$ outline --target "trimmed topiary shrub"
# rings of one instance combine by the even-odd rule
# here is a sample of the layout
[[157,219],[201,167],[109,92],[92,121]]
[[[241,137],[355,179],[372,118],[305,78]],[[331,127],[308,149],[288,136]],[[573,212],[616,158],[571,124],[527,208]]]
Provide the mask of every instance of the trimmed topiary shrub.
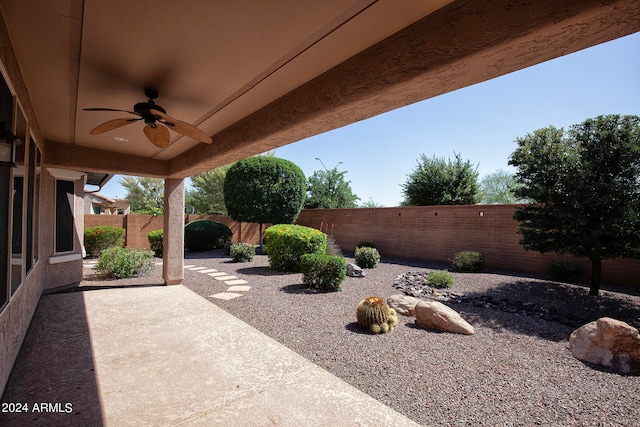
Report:
[[156,230],[149,233],[147,237],[150,244],[150,247],[157,257],[162,257],[163,253],[163,230]]
[[303,283],[309,287],[324,291],[341,291],[341,283],[346,279],[346,261],[344,258],[325,254],[305,254],[301,256],[301,270],[303,274]]
[[392,330],[398,323],[396,311],[388,306],[386,302],[382,298],[375,296],[369,296],[360,302],[357,307],[356,314],[358,325],[374,334],[384,333]]
[[454,271],[463,272],[476,272],[482,270],[484,262],[484,259],[482,254],[478,252],[467,251],[463,251],[456,254],[454,258],[452,263],[452,267]]
[[454,280],[450,273],[443,271],[437,271],[435,272],[430,272],[427,276],[427,280],[430,287],[437,288],[449,288],[453,286]]
[[196,220],[186,225],[184,232],[184,240],[185,248],[192,251],[203,251],[221,248],[230,245],[233,233],[226,225],[219,222],[207,220]]
[[363,246],[361,247],[357,247],[355,251],[355,256],[354,256],[356,264],[357,265],[362,268],[376,268],[381,258],[378,250],[372,247]]
[[98,226],[84,229],[84,242],[85,250],[88,256],[99,256],[102,251],[112,246],[117,246],[122,247],[124,244],[126,231],[123,227],[107,226]]
[[570,282],[577,282],[584,276],[585,272],[584,268],[580,265],[566,260],[558,259],[550,262],[548,266],[548,271],[551,277],[555,280]]
[[248,262],[252,261],[256,253],[254,246],[246,243],[232,243],[230,247],[230,256],[234,262]]
[[277,224],[266,229],[264,234],[265,250],[269,258],[269,265],[272,270],[283,271],[300,272],[300,258],[305,254],[324,254],[326,250],[327,235],[316,229],[298,225],[288,224]]
[[97,263],[96,268],[97,272],[105,278],[118,279],[128,278],[147,275],[151,273],[155,266],[154,256],[152,251],[145,249],[136,250],[135,248],[112,246],[102,251]]

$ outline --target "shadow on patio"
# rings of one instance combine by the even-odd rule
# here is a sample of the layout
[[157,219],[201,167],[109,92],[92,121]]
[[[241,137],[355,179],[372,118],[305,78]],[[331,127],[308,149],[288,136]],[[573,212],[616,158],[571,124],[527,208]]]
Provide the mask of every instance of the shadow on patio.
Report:
[[[28,412],[16,413],[0,412],[0,426],[44,425],[241,425],[245,426],[272,425],[289,426],[338,425],[417,425],[410,420],[344,382],[182,286],[128,287],[43,295],[2,399],[3,409],[11,403],[27,404]],[[34,405],[47,410],[41,413],[34,410]]]

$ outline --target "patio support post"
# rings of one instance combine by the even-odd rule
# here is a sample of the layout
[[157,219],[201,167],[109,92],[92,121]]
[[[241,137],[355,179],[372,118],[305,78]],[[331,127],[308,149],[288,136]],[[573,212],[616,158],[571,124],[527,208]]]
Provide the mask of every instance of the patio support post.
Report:
[[185,187],[183,179],[178,179],[166,178],[165,183],[164,208],[164,227],[163,250],[163,277],[165,285],[181,284],[183,280],[184,242],[184,203]]

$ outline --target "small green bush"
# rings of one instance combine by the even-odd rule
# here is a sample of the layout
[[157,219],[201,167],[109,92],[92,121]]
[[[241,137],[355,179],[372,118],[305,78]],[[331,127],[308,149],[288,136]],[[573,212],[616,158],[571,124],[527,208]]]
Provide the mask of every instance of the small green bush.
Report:
[[232,243],[230,247],[230,256],[234,262],[248,262],[252,261],[256,253],[255,246],[245,243]]
[[431,272],[427,275],[427,279],[429,286],[440,289],[441,288],[449,288],[453,286],[454,280],[452,276],[448,272],[444,271],[437,271],[435,272]]
[[233,234],[229,227],[219,222],[207,220],[196,220],[186,225],[184,232],[184,240],[185,248],[189,250],[198,252],[221,248],[229,245]]
[[107,226],[98,226],[84,229],[84,244],[86,252],[88,256],[99,256],[102,251],[112,246],[118,246],[120,247],[124,245],[126,231],[123,227]]
[[548,271],[551,277],[555,280],[570,282],[577,282],[584,276],[585,272],[584,268],[580,265],[566,260],[558,259],[550,262],[548,266]]
[[309,287],[324,291],[341,291],[341,283],[346,279],[346,261],[343,257],[339,257],[325,254],[304,254],[301,258],[301,268],[303,275],[303,283]]
[[376,247],[373,243],[365,241],[361,242],[360,242],[356,245],[356,249],[358,248],[365,247],[376,248]]
[[304,254],[324,254],[326,250],[327,239],[327,235],[316,229],[298,225],[288,224],[278,224],[270,227],[265,230],[264,235],[265,251],[268,255],[270,268],[277,271],[284,271],[301,272],[300,259]]
[[134,248],[113,246],[102,251],[97,263],[96,268],[97,272],[105,278],[120,279],[141,276],[145,276],[151,273],[155,266],[154,256],[152,251],[144,249],[137,250]]
[[484,263],[484,259],[482,254],[478,252],[467,251],[463,251],[456,254],[454,258],[452,263],[452,267],[454,271],[463,272],[476,272],[482,270]]
[[150,247],[157,257],[162,257],[163,253],[163,230],[156,230],[149,233],[147,237],[150,244]]
[[378,250],[372,247],[364,246],[355,249],[355,261],[358,266],[362,268],[376,268],[381,258]]

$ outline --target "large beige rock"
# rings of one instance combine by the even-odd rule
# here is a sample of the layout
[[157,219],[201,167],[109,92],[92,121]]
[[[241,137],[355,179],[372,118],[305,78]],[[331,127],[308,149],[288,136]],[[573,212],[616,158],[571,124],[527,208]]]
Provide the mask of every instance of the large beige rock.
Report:
[[576,330],[571,335],[569,341],[569,349],[575,357],[585,362],[606,367],[623,374],[640,375],[640,336],[639,331],[626,323],[612,318],[604,317],[587,324]]
[[415,306],[416,324],[421,327],[434,330],[470,335],[475,334],[475,329],[459,315],[456,311],[441,303],[436,301],[420,301]]
[[387,303],[390,307],[395,309],[397,313],[407,316],[414,316],[415,314],[414,309],[417,303],[421,301],[420,299],[402,294],[396,294],[391,296],[387,298]]

